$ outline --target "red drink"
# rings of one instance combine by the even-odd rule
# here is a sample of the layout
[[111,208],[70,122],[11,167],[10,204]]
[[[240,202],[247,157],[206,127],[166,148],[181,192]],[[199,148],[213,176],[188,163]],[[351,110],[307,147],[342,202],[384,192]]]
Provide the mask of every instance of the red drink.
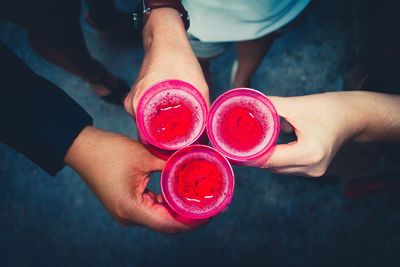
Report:
[[204,131],[207,112],[207,107],[203,98],[197,90],[191,85],[181,81],[175,80],[168,80],[157,83],[149,88],[142,97],[138,105],[137,122],[139,135],[143,143],[149,147],[152,152],[163,159],[167,159],[174,151],[191,144],[197,141]]
[[264,163],[279,134],[279,118],[272,104],[265,95],[252,89],[242,88],[231,90],[223,94],[215,101],[210,110],[207,128],[210,140],[213,146],[234,163],[244,165],[258,165]]
[[234,177],[232,169],[228,161],[216,150],[206,146],[200,145],[194,145],[182,149],[171,156],[163,170],[161,178],[161,185],[163,194],[166,201],[175,212],[187,219],[203,219],[211,217],[224,210],[229,204],[233,195],[234,181]]
[[178,197],[188,204],[203,208],[208,205],[213,205],[217,199],[222,195],[223,175],[217,165],[212,161],[202,158],[195,158],[182,164],[175,174],[176,175],[174,189]]
[[199,129],[200,124],[199,115],[196,111],[197,107],[193,104],[194,100],[189,96],[185,95],[177,89],[169,89],[168,91],[162,92],[156,95],[154,99],[149,102],[144,115],[145,126],[145,130],[148,131],[150,137],[156,142],[172,148],[178,147],[189,139],[193,139],[201,129]]
[[225,114],[221,120],[220,125],[221,137],[227,145],[240,151],[247,151],[252,149],[258,145],[262,140],[265,134],[265,128],[260,121],[256,119],[255,112],[254,108],[250,107],[251,108],[238,105],[233,105],[226,108]]

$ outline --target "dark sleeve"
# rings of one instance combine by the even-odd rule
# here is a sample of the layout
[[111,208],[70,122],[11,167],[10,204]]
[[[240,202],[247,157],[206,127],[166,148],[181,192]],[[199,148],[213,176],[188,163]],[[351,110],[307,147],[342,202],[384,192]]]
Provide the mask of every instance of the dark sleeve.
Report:
[[52,83],[38,76],[0,41],[0,141],[12,147],[30,159],[51,175],[55,176],[64,166],[63,160],[67,150],[84,127],[92,124],[92,118],[74,100]]

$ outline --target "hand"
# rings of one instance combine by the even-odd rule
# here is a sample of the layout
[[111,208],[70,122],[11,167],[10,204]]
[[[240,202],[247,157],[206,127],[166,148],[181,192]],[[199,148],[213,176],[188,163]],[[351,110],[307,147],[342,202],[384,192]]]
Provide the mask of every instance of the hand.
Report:
[[64,162],[77,171],[104,206],[118,222],[126,225],[135,224],[144,226],[163,233],[174,233],[191,230],[199,226],[185,224],[177,220],[164,204],[162,196],[154,193],[146,188],[149,181],[151,172],[161,170],[164,162],[151,154],[140,144],[121,135],[103,131],[92,127],[86,127],[80,134],[69,149]]
[[138,76],[136,81],[132,87],[131,91],[126,98],[124,104],[126,111],[133,117],[135,117],[137,105],[145,89],[159,81],[167,79],[178,79],[189,83],[196,87],[204,97],[209,105],[209,96],[208,87],[202,71],[197,59],[192,50],[188,40],[186,34],[182,21],[179,14],[176,10],[169,8],[160,8],[152,11],[143,33],[143,39],[145,51],[145,56]]
[[277,145],[266,162],[264,167],[274,172],[284,174],[292,174],[318,177],[324,174],[333,158],[343,143],[352,140],[359,142],[400,142],[400,96],[380,93],[361,91],[349,91],[345,92],[335,92],[296,97],[270,97],[278,112],[286,121],[281,125],[287,129],[289,124],[294,131],[298,140],[288,144]]
[[298,139],[292,143],[277,145],[266,163],[264,167],[274,172],[282,174],[290,174],[317,177],[322,176],[327,169],[332,159],[343,143],[360,135],[366,127],[366,123],[368,115],[364,108],[364,104],[360,97],[358,92],[342,92],[338,93],[327,93],[296,97],[270,97],[278,112],[285,120],[283,127],[287,129],[287,122],[291,125]]

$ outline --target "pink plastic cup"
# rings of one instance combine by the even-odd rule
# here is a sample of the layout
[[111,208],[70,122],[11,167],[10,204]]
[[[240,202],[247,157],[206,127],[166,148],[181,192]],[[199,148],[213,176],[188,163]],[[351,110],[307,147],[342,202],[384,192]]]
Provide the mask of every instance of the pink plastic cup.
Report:
[[195,87],[188,83],[178,80],[163,80],[149,87],[142,96],[138,104],[136,120],[139,138],[143,144],[147,146],[150,151],[159,158],[166,159],[175,151],[192,144],[199,142],[205,134],[205,127],[207,118],[208,108],[206,103],[203,97]]
[[260,166],[265,163],[277,140],[280,129],[280,124],[279,117],[273,105],[265,95],[253,89],[245,88],[237,88],[226,92],[216,99],[210,109],[207,125],[207,131],[209,139],[212,145],[234,164],[243,165]]
[[223,155],[213,148],[203,145],[192,145],[179,150],[172,155],[166,163],[161,175],[161,188],[164,199],[173,212],[175,212],[181,220],[187,222],[207,219],[217,215],[228,207],[231,201],[234,190],[234,174],[231,166],[229,162]]

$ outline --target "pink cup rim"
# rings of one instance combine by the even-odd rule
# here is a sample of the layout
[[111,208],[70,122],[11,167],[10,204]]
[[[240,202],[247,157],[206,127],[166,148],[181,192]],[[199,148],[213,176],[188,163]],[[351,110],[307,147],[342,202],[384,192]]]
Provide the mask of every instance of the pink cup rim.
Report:
[[[162,194],[166,202],[171,209],[182,217],[193,220],[210,218],[225,210],[231,202],[233,196],[235,183],[234,173],[231,165],[224,155],[217,150],[209,146],[196,144],[197,145],[188,146],[175,152],[167,161],[162,171],[160,181]],[[216,207],[208,212],[202,213],[193,213],[178,207],[170,196],[170,192],[168,189],[168,184],[169,178],[166,173],[169,171],[171,164],[173,164],[179,159],[182,154],[190,153],[192,151],[205,151],[209,153],[213,153],[217,158],[219,158],[222,165],[227,171],[228,191],[226,195],[224,200]]]
[[[196,142],[200,138],[206,127],[208,111],[208,107],[204,98],[200,93],[197,88],[190,84],[184,81],[175,79],[167,79],[155,83],[147,88],[142,96],[139,101],[138,105],[136,118],[137,128],[142,138],[153,146],[157,148],[169,151],[173,151],[192,144]],[[150,134],[145,131],[144,122],[144,116],[143,112],[142,112],[152,97],[156,94],[169,88],[182,90],[191,95],[197,100],[201,108],[203,119],[202,117],[201,128],[198,134],[192,139],[177,147],[166,146],[155,141]]]
[[[242,163],[256,160],[261,157],[268,153],[273,147],[278,137],[280,128],[280,121],[279,116],[274,106],[267,96],[260,92],[254,89],[250,88],[236,88],[228,91],[219,96],[210,107],[206,130],[211,144],[220,152],[227,158],[232,161]],[[273,133],[271,138],[264,148],[252,155],[246,156],[238,156],[230,153],[226,151],[220,146],[219,146],[214,134],[212,125],[214,115],[217,110],[223,102],[231,97],[239,96],[242,95],[253,97],[262,102],[268,109],[271,113],[274,122]]]

